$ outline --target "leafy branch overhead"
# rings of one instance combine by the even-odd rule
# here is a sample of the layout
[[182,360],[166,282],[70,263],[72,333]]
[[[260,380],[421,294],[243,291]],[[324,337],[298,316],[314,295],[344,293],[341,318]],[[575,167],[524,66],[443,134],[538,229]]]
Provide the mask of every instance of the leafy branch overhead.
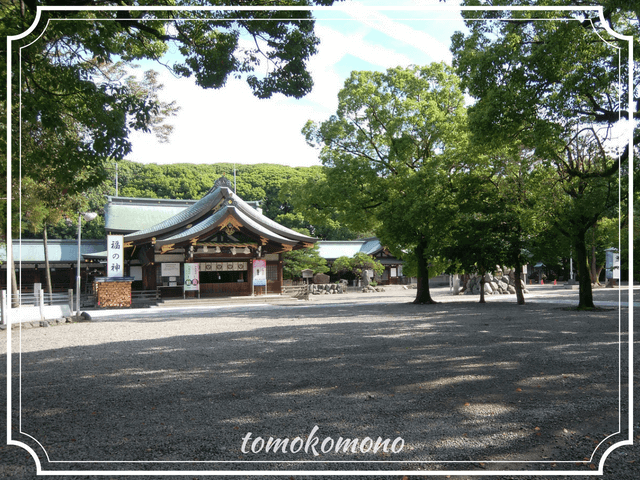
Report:
[[[457,32],[452,39],[454,64],[464,87],[476,102],[468,109],[472,143],[488,147],[519,148],[532,154],[549,169],[544,171],[554,173],[539,185],[546,190],[547,218],[553,229],[569,239],[576,257],[580,281],[580,308],[594,308],[586,247],[586,234],[601,218],[615,214],[620,199],[625,200],[628,194],[623,181],[619,186],[618,174],[633,174],[629,161],[631,148],[636,148],[640,139],[637,112],[630,118],[634,132],[632,145],[619,139],[624,122],[629,120],[628,93],[629,64],[627,60],[629,42],[610,34],[611,30],[637,38],[639,11],[632,1],[603,0],[604,20],[595,11],[567,10],[471,10],[462,12],[469,33]],[[535,7],[540,3],[532,0],[520,0],[509,5]],[[634,102],[638,105],[638,76],[634,80]],[[574,2],[558,1],[553,6],[572,6]],[[633,61],[636,65],[640,57],[635,48]],[[464,5],[475,5],[486,3],[469,0]]]
[[[179,109],[175,102],[163,100],[157,73],[150,71],[135,75],[135,62],[151,61],[180,77],[193,77],[202,88],[223,88],[230,76],[245,76],[255,95],[265,99],[277,93],[299,98],[308,93],[314,85],[306,63],[317,50],[318,40],[314,32],[314,22],[311,10],[180,10],[171,7],[218,6],[218,1],[205,2],[197,0],[121,1],[98,0],[91,4],[105,10],[83,10],[86,2],[72,0],[64,4],[78,10],[40,10],[40,20],[33,32],[23,39],[12,41],[11,90],[12,126],[12,151],[16,156],[12,160],[12,177],[26,176],[37,182],[42,178],[41,166],[46,166],[47,177],[74,194],[98,185],[106,178],[108,162],[123,159],[131,152],[131,131],[153,132],[165,141],[172,131],[169,120]],[[5,36],[18,36],[33,24],[39,6],[58,6],[59,1],[31,1],[0,2],[0,32]],[[168,10],[108,10],[115,6],[146,6],[167,6]],[[265,1],[232,1],[230,6],[264,6]],[[335,0],[311,0],[303,5],[331,5]],[[0,81],[5,85],[7,69],[1,68]],[[4,123],[0,128],[0,138],[8,138]],[[0,46],[5,60],[7,43]],[[17,198],[21,192],[15,191],[10,194]]]

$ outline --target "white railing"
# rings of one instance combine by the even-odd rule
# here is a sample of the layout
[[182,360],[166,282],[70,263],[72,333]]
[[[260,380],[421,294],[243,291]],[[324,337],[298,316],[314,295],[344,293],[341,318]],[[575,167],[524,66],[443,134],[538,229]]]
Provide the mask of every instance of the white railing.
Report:
[[69,307],[70,312],[74,311],[73,303],[74,293],[72,289],[67,290],[67,293],[55,293],[49,294],[40,289],[33,292],[19,292],[15,294],[8,295],[6,290],[2,290],[2,299],[0,303],[1,313],[1,324],[6,326],[8,309],[15,305],[22,307],[38,307],[41,319],[45,318],[44,307],[53,306],[59,306],[64,305]]

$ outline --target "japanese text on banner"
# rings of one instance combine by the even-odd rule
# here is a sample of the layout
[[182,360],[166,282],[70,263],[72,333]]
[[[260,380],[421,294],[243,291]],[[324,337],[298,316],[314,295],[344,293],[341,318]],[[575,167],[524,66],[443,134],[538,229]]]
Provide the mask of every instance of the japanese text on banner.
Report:
[[108,277],[121,277],[124,275],[123,268],[124,263],[123,260],[124,256],[123,239],[124,239],[123,235],[107,235],[107,263]]

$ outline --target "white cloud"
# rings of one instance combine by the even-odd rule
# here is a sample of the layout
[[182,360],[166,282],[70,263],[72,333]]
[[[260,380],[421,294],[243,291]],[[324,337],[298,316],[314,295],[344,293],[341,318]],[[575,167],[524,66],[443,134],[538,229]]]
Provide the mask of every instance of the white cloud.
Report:
[[176,79],[165,71],[161,75],[165,87],[163,96],[167,99],[176,99],[181,109],[169,122],[175,126],[168,144],[158,143],[152,134],[133,133],[132,138],[134,148],[128,159],[145,163],[217,163],[221,162],[240,163],[276,163],[298,166],[318,164],[315,151],[306,144],[300,131],[310,114],[303,108],[298,108],[289,100],[281,96],[266,100],[261,100],[254,97],[245,82],[241,80],[230,80],[224,88],[219,90],[205,90],[199,87],[190,79]]
[[314,89],[303,100],[297,100],[278,95],[263,100],[255,98],[244,80],[231,79],[221,90],[205,90],[195,85],[192,79],[177,79],[161,68],[161,81],[166,85],[162,95],[165,100],[176,100],[182,110],[169,121],[175,127],[168,144],[159,144],[152,134],[132,133],[133,151],[127,158],[144,163],[212,163],[216,162],[259,163],[275,163],[296,166],[318,165],[317,151],[308,146],[300,132],[307,120],[323,121],[336,111],[338,93],[344,83],[344,69],[339,73],[335,66],[350,55],[383,69],[417,62],[398,45],[406,45],[424,52],[434,60],[450,60],[450,55],[444,44],[428,34],[386,17],[381,11],[365,9],[361,4],[355,2],[346,4],[351,19],[336,21],[319,19],[316,23],[316,32],[321,40],[317,53],[309,60],[308,67],[314,79]]
[[[361,23],[381,32],[390,37],[403,42],[425,53],[434,61],[439,62],[443,61],[450,65],[452,61],[452,55],[447,45],[438,40],[433,36],[423,31],[414,29],[406,24],[391,19],[378,10],[368,8],[360,2],[350,2],[344,5],[343,10]],[[425,13],[425,18],[430,16]]]

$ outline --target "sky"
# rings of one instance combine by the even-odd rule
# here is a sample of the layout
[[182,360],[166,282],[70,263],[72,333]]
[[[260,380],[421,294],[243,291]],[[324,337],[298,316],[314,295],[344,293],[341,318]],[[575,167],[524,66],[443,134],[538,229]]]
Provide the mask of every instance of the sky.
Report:
[[[385,70],[396,66],[423,65],[436,61],[451,64],[450,39],[453,32],[465,29],[459,13],[455,8],[459,1],[453,0],[443,3],[433,0],[355,1],[347,0],[328,10],[315,10],[316,34],[320,40],[317,54],[310,59],[308,66],[314,80],[313,91],[299,101],[277,93],[269,99],[259,99],[253,96],[245,80],[230,79],[221,90],[205,90],[195,85],[194,79],[174,78],[162,65],[148,64],[142,66],[158,71],[163,84],[162,97],[165,101],[175,100],[181,110],[167,122],[175,127],[168,144],[158,142],[154,135],[135,132],[131,135],[133,148],[127,159],[142,163],[168,164],[173,163],[231,163],[244,164],[271,163],[297,167],[319,165],[318,151],[307,145],[301,131],[307,120],[320,122],[329,118],[337,109],[337,95],[352,70]],[[400,10],[395,7],[418,7],[411,10]],[[394,9],[376,8],[392,5]],[[420,8],[427,6],[441,10]]]

